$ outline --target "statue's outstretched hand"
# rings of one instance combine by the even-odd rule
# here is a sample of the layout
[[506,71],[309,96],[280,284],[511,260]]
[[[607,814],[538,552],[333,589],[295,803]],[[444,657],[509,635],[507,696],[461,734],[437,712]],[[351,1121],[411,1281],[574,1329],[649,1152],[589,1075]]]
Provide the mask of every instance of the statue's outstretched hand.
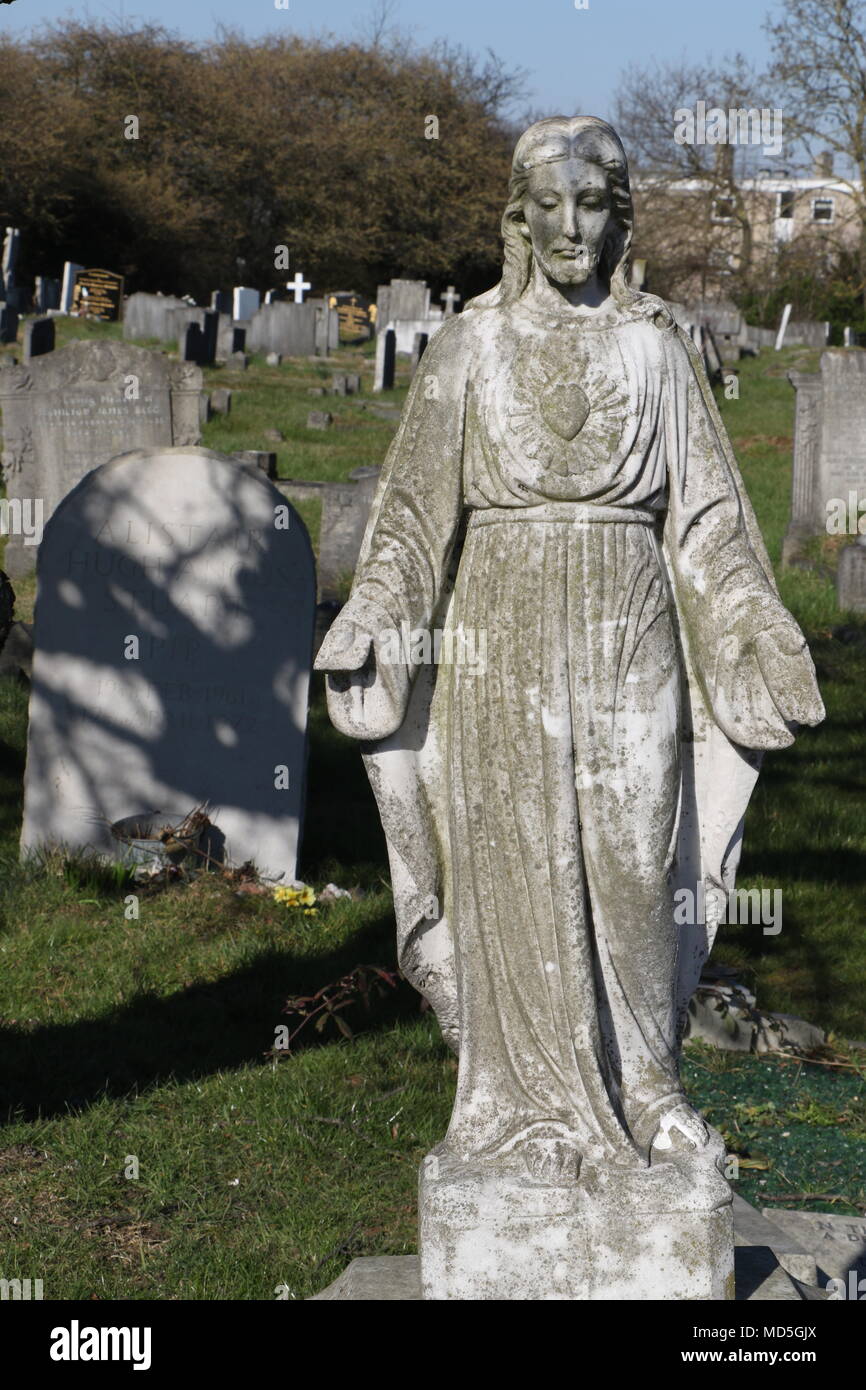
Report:
[[337,618],[326,636],[315,661],[315,669],[327,672],[327,696],[329,713],[334,726],[348,736],[367,741],[378,741],[397,731],[405,717],[411,684],[409,667],[392,660],[383,644],[383,634],[374,634],[344,613]]
[[780,622],[754,635],[754,647],[761,673],[780,715],[786,722],[814,726],[823,720],[825,711],[818,687],[813,663],[804,637],[795,624]]
[[350,672],[362,669],[368,660],[373,642],[373,636],[349,619],[338,616],[325,637],[314,664],[316,670],[332,672],[346,671]]
[[756,750],[787,747],[794,741],[793,726],[819,724],[825,715],[817,684],[813,662],[803,635],[793,619],[773,622],[765,628],[745,634],[730,633],[721,643],[716,653],[712,698],[712,708],[716,720],[729,738],[744,747]]

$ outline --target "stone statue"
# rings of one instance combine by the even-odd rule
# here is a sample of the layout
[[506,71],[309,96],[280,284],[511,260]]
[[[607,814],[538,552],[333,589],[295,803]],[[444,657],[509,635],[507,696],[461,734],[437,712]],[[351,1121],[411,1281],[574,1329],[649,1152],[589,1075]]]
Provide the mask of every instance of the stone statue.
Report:
[[685,1099],[677,1061],[687,1004],[711,945],[717,912],[698,909],[732,887],[746,807],[764,750],[790,745],[796,725],[820,723],[824,713],[805,639],[779,598],[760,533],[699,357],[661,300],[627,286],[633,217],[625,153],[613,128],[595,117],[554,118],[536,122],[518,140],[502,229],[506,257],[501,282],[436,331],[415,377],[374,504],[351,596],[327,635],[315,665],[327,673],[329,714],[339,730],[365,742],[364,756],[388,840],[402,970],[434,1006],[446,1040],[460,1052],[457,1096],[447,1136],[422,1166],[420,1204],[423,1298],[719,1298],[732,1296],[732,1226],[722,1144]]

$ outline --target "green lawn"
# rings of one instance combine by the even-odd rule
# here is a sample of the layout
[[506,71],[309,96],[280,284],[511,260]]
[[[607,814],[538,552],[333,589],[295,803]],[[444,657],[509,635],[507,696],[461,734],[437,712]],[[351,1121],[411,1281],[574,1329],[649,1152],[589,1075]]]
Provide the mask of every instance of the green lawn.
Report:
[[[27,695],[13,683],[0,686],[0,1027],[3,1049],[0,1115],[7,1122],[0,1143],[0,1277],[43,1278],[46,1297],[248,1299],[306,1296],[336,1276],[353,1255],[412,1251],[418,1161],[447,1125],[456,1068],[412,990],[401,986],[365,1019],[360,1008],[349,1016],[356,1036],[307,1030],[296,1053],[275,1063],[270,1055],[287,997],[310,994],[360,963],[394,963],[393,924],[384,841],[358,750],[329,727],[317,678],[311,712],[309,790],[301,875],[319,890],[328,880],[358,891],[355,900],[320,906],[314,917],[212,880],[143,895],[139,920],[124,917],[124,888],[55,858],[37,869],[17,865]],[[742,884],[783,888],[784,929],[772,938],[753,928],[723,928],[718,957],[737,964],[765,1007],[801,1013],[845,1038],[866,1038],[863,906],[866,623],[834,611],[831,547],[813,572],[781,575],[782,594],[809,633],[828,709],[828,722],[789,751],[769,755],[747,822]],[[750,1199],[842,1211],[864,1209],[866,1054],[838,1049],[820,1065],[717,1053],[694,1045],[685,1060],[686,1085],[742,1161],[738,1189]],[[350,399],[314,400],[307,389],[340,367],[361,368],[370,401],[371,359],[346,351],[326,365],[303,360],[270,370],[257,358],[246,373],[206,372],[207,380],[237,389],[230,418],[209,423],[204,443],[227,450],[269,447],[262,430],[277,427],[287,438],[278,448],[281,476],[332,479],[381,458],[393,430]],[[776,561],[789,509],[793,393],[782,372],[810,355],[790,350],[742,363],[740,400],[721,402],[768,543]],[[332,410],[338,425],[326,434],[305,431],[306,412],[314,407]],[[59,321],[59,333],[115,334],[120,331]],[[33,586],[21,585],[20,614],[28,615]]]

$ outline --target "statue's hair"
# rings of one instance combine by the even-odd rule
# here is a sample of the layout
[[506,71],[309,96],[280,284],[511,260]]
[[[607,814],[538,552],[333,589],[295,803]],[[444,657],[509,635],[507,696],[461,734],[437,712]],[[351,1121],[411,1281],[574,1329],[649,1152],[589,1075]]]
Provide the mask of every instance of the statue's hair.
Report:
[[467,302],[466,309],[503,307],[518,300],[530,280],[533,253],[531,245],[518,227],[524,220],[523,206],[531,169],[541,164],[578,156],[604,169],[611,203],[614,226],[603,249],[600,269],[614,299],[621,307],[631,306],[644,297],[629,287],[626,279],[633,232],[633,210],[625,151],[614,129],[602,119],[586,116],[544,118],[530,127],[519,138],[513,156],[508,202],[500,225],[504,244],[504,265],[499,285]]

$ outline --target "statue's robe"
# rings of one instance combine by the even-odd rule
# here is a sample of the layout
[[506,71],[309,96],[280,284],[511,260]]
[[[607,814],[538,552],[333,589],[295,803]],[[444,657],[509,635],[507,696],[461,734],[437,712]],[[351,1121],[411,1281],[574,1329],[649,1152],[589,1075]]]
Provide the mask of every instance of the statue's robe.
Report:
[[[632,307],[554,318],[526,304],[466,311],[439,330],[424,355],[382,474],[351,595],[315,663],[332,671],[353,625],[375,638],[372,660],[360,674],[329,676],[329,710],[338,729],[366,741],[365,759],[388,840],[402,968],[435,1007],[445,1035],[460,1051],[458,1094],[444,1150],[466,1159],[515,1153],[528,1136],[563,1136],[591,1160],[644,1163],[660,1117],[682,1098],[677,1060],[685,1008],[711,944],[714,922],[701,920],[698,885],[732,887],[744,815],[763,749],[789,745],[793,731],[778,710],[756,634],[782,630],[794,649],[793,680],[813,692],[814,723],[822,713],[803,636],[778,597],[765,550],[699,358],[658,300],[642,295]],[[394,634],[436,629],[453,661],[394,663]],[[690,889],[696,921],[681,926],[684,910],[679,888]]]

